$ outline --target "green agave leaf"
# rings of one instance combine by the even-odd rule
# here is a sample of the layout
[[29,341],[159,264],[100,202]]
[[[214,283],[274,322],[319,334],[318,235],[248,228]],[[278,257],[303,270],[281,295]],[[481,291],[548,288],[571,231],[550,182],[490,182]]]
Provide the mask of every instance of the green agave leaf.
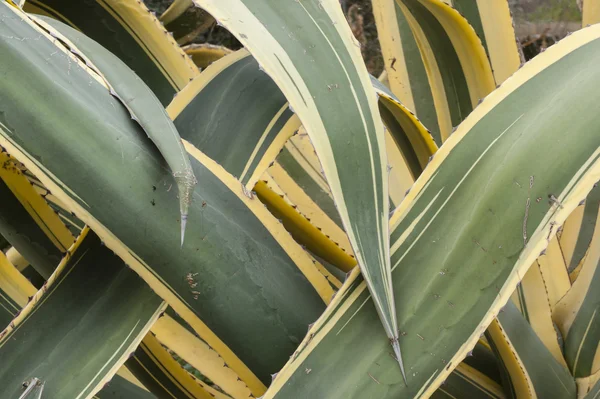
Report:
[[[285,97],[270,77],[262,71],[256,60],[245,50],[241,50],[218,61],[187,86],[174,100],[167,109],[182,137],[219,163],[251,190],[267,168],[273,161],[286,142],[300,126],[300,121],[291,110]],[[371,82],[379,97],[379,107],[382,118],[390,133],[390,144],[399,148],[402,165],[392,165],[396,168],[404,167],[405,159],[413,160],[416,165],[410,164],[411,171],[418,176],[432,154],[437,149],[429,133],[416,117],[381,83],[372,77]],[[341,225],[341,220],[331,201],[332,212]],[[397,171],[391,170],[392,175]]]
[[124,378],[116,374],[94,397],[100,399],[156,399],[156,396],[145,390],[128,381]]
[[[342,222],[329,191],[321,193],[315,201],[327,208],[339,231],[333,232],[311,215],[304,214],[321,232],[314,228],[293,210],[286,212],[281,211],[280,206],[271,202],[272,193],[264,193],[273,186],[255,185],[268,166],[273,164],[275,157],[282,158],[287,151],[284,144],[300,126],[300,121],[290,110],[286,99],[268,75],[261,71],[257,62],[244,49],[220,60],[211,66],[181,92],[167,108],[183,138],[187,140],[220,164],[229,172],[241,180],[248,190],[255,190],[262,201],[266,203],[296,239],[312,251],[335,263],[353,267],[357,262],[333,249],[333,253],[324,247],[330,247],[327,236],[337,243],[343,234],[343,241],[348,241],[342,229]],[[387,151],[392,153],[388,160],[393,167],[390,173],[390,181],[396,183],[395,179],[404,178],[405,190],[397,190],[402,194],[391,197],[391,202],[399,201],[413,181],[409,171],[402,175],[398,170],[407,169],[404,159],[410,157],[415,160],[418,174],[436,147],[429,134],[412,113],[402,106],[390,91],[372,79],[372,83],[379,96],[380,112],[386,113],[383,119],[389,129]],[[342,248],[352,253],[349,243]],[[316,174],[321,176],[319,163]],[[309,150],[312,156],[314,149],[311,145]],[[400,141],[403,145],[402,149],[397,145]],[[300,212],[300,204],[295,204]]]
[[[245,399],[254,397],[249,388],[219,355],[218,353],[204,342],[186,322],[179,317],[169,308],[166,312],[155,324],[152,328],[152,335],[173,353],[204,376],[234,399]],[[149,349],[157,347],[155,345]]]
[[49,16],[71,26],[100,44],[127,64],[152,90],[165,106],[172,100],[173,96],[198,74],[198,70],[156,18],[141,1],[131,0],[83,0],[75,2],[67,0],[26,0],[24,7],[25,12]]
[[0,328],[4,329],[13,319],[20,309],[20,308],[0,287]]
[[21,310],[28,302],[32,296],[36,293],[37,289],[11,264],[6,256],[0,252],[0,329],[4,330],[14,318],[18,315]]
[[[597,317],[600,306],[600,294],[598,290],[600,283],[600,270],[598,266],[600,262],[600,227],[596,221],[596,226],[589,244],[589,249],[585,256],[577,279],[567,293],[558,303],[553,313],[553,318],[561,331],[564,338],[564,352],[567,363],[573,375],[577,378],[584,378],[600,371],[600,364],[596,357],[600,343],[600,329]],[[585,207],[599,207],[597,186],[587,199]],[[588,221],[591,212],[584,217],[583,223],[587,225]],[[586,228],[582,226],[582,233],[587,236]]]
[[499,384],[502,384],[502,376],[499,362],[488,342],[481,339],[473,349],[472,353],[463,360],[463,363],[479,372],[491,380]]
[[214,62],[229,54],[231,54],[233,51],[226,47],[204,43],[198,44],[191,44],[184,47],[183,48],[187,55],[189,55],[195,64],[202,70],[204,70]]
[[373,0],[373,12],[384,59],[385,67],[390,88],[403,104],[415,112],[418,117],[431,132],[436,144],[441,145],[442,141],[436,108],[433,99],[432,90],[417,42],[404,15],[400,6],[395,0]]
[[[375,90],[379,96],[379,108],[382,119],[391,137],[393,142],[398,148],[404,161],[409,169],[412,178],[411,183],[420,175],[427,164],[430,158],[437,150],[437,146],[431,134],[411,110],[405,107],[397,97],[385,86],[372,76],[371,81]],[[394,160],[390,153],[392,145],[387,145],[388,164],[393,168],[399,168],[401,163]],[[396,173],[392,170],[389,175]],[[394,204],[394,208],[399,202]]]
[[[537,335],[513,303],[509,302],[498,315],[497,319],[500,327],[515,355],[529,383],[529,388],[539,398],[576,398],[576,387],[575,382],[568,369],[558,362]],[[494,335],[489,335],[492,345],[496,345]],[[504,361],[502,353],[499,358]],[[516,397],[520,397],[519,390]]]
[[450,375],[442,385],[431,397],[432,399],[473,398],[478,398],[487,399],[494,398],[501,399],[505,398],[504,394],[500,385],[491,380],[475,369],[464,364],[460,364]]
[[600,381],[598,381],[592,388],[584,397],[584,399],[596,399],[600,398]]
[[125,364],[129,371],[152,393],[157,397],[212,399],[212,395],[199,384],[196,381],[161,345],[152,334],[148,334],[143,340],[132,356]]
[[[24,16],[3,3],[0,7],[3,18],[1,48],[5,55],[0,62],[0,71],[8,76],[0,84],[4,95],[0,100],[0,145],[7,148],[83,221],[91,228],[207,341],[258,395],[270,378],[270,373],[280,368],[297,346],[307,328],[324,310],[323,300],[304,276],[319,274],[311,260],[257,200],[248,198],[233,177],[193,147],[186,148],[193,156],[191,162],[194,173],[203,184],[203,190],[194,192],[186,241],[182,249],[179,242],[178,201],[173,178],[154,147],[118,100],[112,97],[106,87],[69,52],[54,44]],[[34,107],[24,105],[43,98],[53,98]],[[39,40],[10,40],[6,36],[39,38]],[[192,288],[188,276],[195,278],[199,284]],[[325,278],[321,276],[323,284],[329,287]],[[246,332],[243,336],[237,333],[241,329]],[[52,63],[43,62],[51,56]]]
[[[312,140],[329,183],[338,210],[352,244],[355,256],[372,293],[385,331],[396,352],[401,369],[402,363],[397,342],[398,329],[390,276],[388,214],[389,207],[384,130],[379,117],[369,78],[358,48],[337,1],[331,0],[316,2],[284,2],[273,0],[259,2],[251,0],[194,0],[195,4],[206,10],[236,36],[277,84],[302,122]],[[371,182],[359,186],[356,181]]]
[[[393,19],[389,16],[380,17],[387,23],[381,28],[399,38],[407,35],[400,28],[407,23],[413,35],[422,58],[425,68],[438,122],[441,141],[446,140],[455,128],[473,109],[481,100],[495,88],[495,81],[484,49],[472,28],[458,12],[440,0],[384,0],[380,0],[377,6],[379,13],[390,12],[397,14],[400,10],[404,17],[396,22],[399,26],[395,28]],[[400,60],[399,69],[391,74],[390,83],[395,79],[411,80],[403,58],[415,52],[405,55],[403,48],[406,40],[400,39],[383,46],[388,54],[385,58]],[[403,101],[410,107],[411,103],[410,98],[417,94],[410,90],[397,88],[395,93]],[[419,65],[411,70],[417,70],[416,91],[428,93],[420,75],[422,70]],[[419,116],[419,107],[415,107]],[[425,111],[427,115],[431,115],[430,111]],[[396,9],[391,3],[396,2]]]
[[46,202],[54,211],[64,223],[74,236],[78,236],[86,224],[77,218],[71,211],[67,209],[66,205],[59,200],[32,174],[27,170],[22,170],[23,174],[35,188],[38,193],[46,200]]
[[[596,185],[582,206],[582,216],[576,222],[578,225],[568,231],[566,225],[561,236],[560,241],[564,246],[565,256],[568,260],[568,270],[571,274],[582,262],[589,249],[595,231],[600,205],[600,186]],[[566,243],[567,239],[574,243]]]
[[246,51],[242,49],[214,64],[186,87],[174,100],[167,109],[182,137],[225,168],[250,190],[274,158],[286,141],[300,126],[299,120],[289,108],[288,102],[277,86],[267,74],[259,70],[258,62]]
[[521,60],[508,0],[489,1],[483,0],[444,0],[464,16],[476,32],[487,52],[497,85],[500,84],[518,70],[521,64]]
[[191,167],[189,157],[183,146],[179,133],[160,102],[152,92],[132,70],[115,56],[103,47],[86,36],[64,24],[49,18],[39,17],[46,24],[42,24],[52,35],[63,36],[58,39],[68,40],[68,48],[80,57],[89,59],[107,81],[113,95],[117,97],[141,126],[149,137],[157,147],[171,169],[176,182],[179,194],[181,219],[181,242],[183,246],[189,206],[191,202],[193,190],[197,182]]
[[[596,67],[600,54],[600,26],[575,33],[525,66],[484,101],[461,125],[447,144],[440,149],[392,218],[392,260],[394,288],[408,383],[404,386],[401,376],[395,371],[385,337],[373,326],[377,314],[365,285],[355,272],[347,282],[267,392],[265,398],[309,397],[346,398],[359,397],[398,398],[430,395],[465,356],[508,299],[521,277],[548,244],[556,229],[587,195],[600,175],[600,139],[594,128],[600,121],[594,106],[599,95],[591,82],[600,81],[600,72]],[[336,385],[320,383],[320,377],[325,376]],[[568,125],[570,134],[569,140],[561,139]],[[553,102],[538,102],[538,98],[555,98]],[[553,195],[561,205],[546,199]],[[371,373],[381,384],[374,382],[366,373]],[[539,155],[532,160],[532,151]]]
[[119,368],[146,333],[165,307],[161,299],[133,272],[91,232],[84,231],[44,288],[38,292],[24,310],[0,336],[0,357],[11,366],[0,369],[0,384],[4,397],[18,397],[23,391],[23,382],[37,377],[44,385],[43,394],[52,397],[88,398],[97,393]]
[[27,210],[5,183],[0,178],[0,195],[2,198],[2,207],[0,207],[0,234],[8,240],[25,258],[42,276],[47,279],[58,265],[66,252],[66,248],[58,248],[35,221]]
[[[560,365],[566,367],[566,363],[559,340],[559,335],[556,330],[552,318],[552,301],[546,287],[553,285],[553,281],[545,277],[538,260],[531,266],[517,287],[512,297],[513,303],[521,313],[526,322],[530,324],[531,328],[546,348],[554,357]],[[560,253],[556,253],[551,255],[563,257]],[[552,277],[557,279],[561,277],[560,274]],[[562,269],[566,272],[566,268]]]

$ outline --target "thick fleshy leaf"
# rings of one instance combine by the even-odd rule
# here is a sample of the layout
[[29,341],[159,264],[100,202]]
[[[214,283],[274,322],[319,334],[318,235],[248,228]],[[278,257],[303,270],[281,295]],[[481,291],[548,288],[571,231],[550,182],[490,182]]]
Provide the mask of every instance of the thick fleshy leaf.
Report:
[[214,62],[222,58],[227,55],[232,53],[233,51],[223,46],[213,45],[203,43],[201,44],[191,44],[182,48],[188,54],[199,69],[204,70]]
[[168,348],[205,376],[212,381],[231,397],[235,399],[245,399],[253,397],[249,388],[217,353],[204,342],[197,337],[192,330],[181,324],[166,314],[157,321],[157,322],[152,328],[152,332],[160,343]]
[[148,136],[157,147],[171,169],[176,182],[179,194],[181,219],[181,238],[183,246],[185,228],[194,187],[197,182],[191,167],[189,157],[183,146],[179,133],[160,102],[154,94],[132,70],[118,58],[103,47],[83,34],[58,21],[45,17],[35,18],[51,35],[56,36],[66,44],[69,50],[86,61],[87,66],[93,66],[106,80],[112,95],[118,98],[129,111],[133,119],[137,121]]
[[[555,237],[549,244],[544,254],[533,263],[518,285],[512,296],[512,301],[544,345],[558,363],[565,367],[567,366],[562,350],[562,338],[557,332],[552,317],[552,312],[556,305],[553,291],[559,291],[555,288],[569,281],[566,267]],[[545,263],[555,264],[559,266],[551,270],[545,270]]]
[[[577,278],[572,287],[558,303],[553,311],[553,317],[564,338],[564,350],[567,363],[571,371],[576,378],[584,378],[600,371],[600,359],[598,354],[600,345],[600,288],[600,270],[599,266],[600,260],[600,217],[595,222],[595,229],[587,252],[584,258]],[[585,205],[599,207],[598,198],[594,195],[590,195]]]
[[[479,102],[495,88],[495,80],[485,50],[475,32],[462,15],[441,0],[379,0],[376,4],[376,9],[382,24],[380,31],[393,34],[390,42],[384,44],[385,57],[389,63],[386,66],[392,89],[399,99],[409,107],[414,104],[417,115],[425,121],[433,115],[429,106],[421,106],[415,103],[420,94],[429,94],[422,77],[422,69],[420,64],[407,66],[406,56],[414,57],[414,47],[410,38],[402,38],[408,35],[406,24],[410,29],[422,58],[426,73],[439,128],[441,142],[447,139],[454,129],[473,109]],[[419,108],[423,108],[424,114],[422,117]],[[416,82],[413,90],[412,80]],[[433,132],[438,131],[432,126]],[[400,12],[404,15],[398,18]],[[399,83],[392,83],[395,79]],[[394,58],[396,62],[392,65]]]
[[582,24],[583,28],[589,25],[595,24],[600,22],[600,4],[595,0],[583,0]]
[[0,330],[4,330],[9,324],[18,314],[27,303],[30,297],[34,295],[37,290],[19,272],[8,260],[4,254],[0,252]]
[[574,281],[577,276],[585,257],[589,250],[592,239],[597,226],[597,221],[600,205],[600,186],[597,185],[591,192],[586,201],[579,205],[566,221],[558,238],[560,248],[567,266],[568,271]]
[[156,396],[155,396],[146,390],[128,381],[124,378],[117,374],[94,396],[94,398],[103,399],[156,399]]
[[373,12],[375,19],[382,51],[388,83],[391,90],[405,106],[414,111],[419,118],[431,132],[436,144],[441,145],[442,141],[436,108],[433,99],[432,90],[417,42],[399,4],[393,0],[373,0]]
[[478,399],[504,399],[505,396],[500,385],[490,379],[475,369],[463,363],[462,362],[450,375],[444,383],[430,398],[437,399],[469,398]]
[[[23,163],[48,189],[93,230],[164,299],[216,350],[258,396],[271,374],[282,366],[296,347],[306,329],[321,313],[332,292],[328,282],[319,272],[312,260],[256,198],[249,198],[236,179],[191,145],[186,145],[195,175],[203,182],[203,189],[195,191],[190,212],[190,225],[186,234],[189,238],[181,249],[179,238],[178,201],[173,178],[155,148],[119,101],[113,98],[100,79],[88,68],[35,27],[24,15],[3,3],[0,7],[5,22],[0,27],[7,36],[40,38],[37,40],[0,40],[4,56],[0,61],[0,70],[8,77],[1,81],[3,96],[0,100],[0,144]],[[30,107],[31,100],[53,98],[38,107]],[[52,64],[43,62],[54,53]],[[316,292],[311,282],[321,290]],[[244,329],[243,336],[236,332]]]
[[277,86],[268,75],[259,70],[258,62],[243,49],[215,63],[187,86],[174,100],[167,109],[182,137],[220,164],[250,190],[289,138],[300,127],[300,121],[290,109],[287,101]]
[[[355,256],[372,293],[385,331],[396,352],[400,352],[397,342],[398,328],[390,277],[388,213],[389,205],[384,131],[372,92],[370,79],[362,60],[360,51],[336,0],[324,0],[317,2],[296,2],[237,0],[194,0],[195,4],[205,9],[238,38],[279,87],[302,122],[310,136],[331,189],[339,213],[351,242]],[[357,180],[365,183],[357,186]]]
[[496,82],[498,86],[514,73],[521,66],[521,60],[508,0],[443,0],[463,15],[474,29],[480,39],[488,55]]
[[214,397],[188,373],[167,351],[152,334],[147,334],[133,354],[133,355],[125,364],[129,371],[152,393],[159,398],[180,398],[211,399]]
[[509,371],[511,382],[517,398],[526,397],[572,399],[576,398],[576,387],[575,382],[568,369],[553,356],[513,303],[509,302],[498,315],[497,320],[489,329],[487,336],[494,347],[499,357]]
[[9,157],[7,153],[1,152],[0,159],[2,166],[0,173],[0,194],[3,200],[0,212],[0,232],[17,251],[46,279],[50,276],[66,252],[67,248],[73,243],[74,238],[63,222],[48,204],[43,197],[39,195],[18,167],[17,162]]
[[[600,98],[593,82],[600,82],[600,30],[599,26],[576,32],[527,64],[483,101],[440,149],[392,218],[392,259],[394,284],[408,384],[404,386],[400,374],[395,371],[385,337],[373,325],[377,315],[364,282],[354,273],[307,336],[304,342],[270,387],[265,398],[310,397],[344,398],[361,397],[408,397],[432,394],[451,371],[467,354],[508,299],[519,281],[556,233],[557,228],[588,194],[600,176],[600,138],[595,129],[600,120],[596,105]],[[337,381],[336,385],[320,383],[321,376]],[[569,126],[569,140],[564,139],[564,130]],[[554,98],[552,102],[538,102],[540,98]],[[374,383],[367,373],[371,373],[381,384]],[[336,364],[347,365],[337,370]]]
[[103,245],[95,234],[85,229],[43,289],[36,293],[33,299],[1,335],[0,342],[0,356],[9,367],[0,368],[0,384],[4,397],[18,397],[23,391],[23,382],[36,378],[44,384],[43,393],[49,397],[87,398],[93,396],[114,375],[165,308],[163,301],[109,249]]
[[58,20],[80,31],[103,46],[122,60],[148,85],[164,105],[168,104],[176,93],[198,74],[198,70],[156,18],[141,1],[131,0],[84,0],[73,2],[69,0],[26,0],[24,7],[25,11],[48,16]]

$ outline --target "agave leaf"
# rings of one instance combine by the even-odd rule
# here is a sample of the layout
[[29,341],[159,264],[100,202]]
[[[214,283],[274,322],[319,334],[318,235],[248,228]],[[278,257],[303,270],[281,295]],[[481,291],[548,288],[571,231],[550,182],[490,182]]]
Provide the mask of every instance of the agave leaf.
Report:
[[259,70],[258,64],[247,51],[241,50],[216,62],[188,85],[174,100],[167,109],[182,137],[220,164],[250,190],[283,146],[286,141],[300,126],[299,118],[290,110],[287,101],[279,89],[267,74]]
[[[435,108],[442,141],[446,140],[453,130],[472,110],[481,100],[495,88],[495,81],[484,49],[476,34],[464,17],[441,0],[394,0],[403,13],[419,48],[426,70]],[[401,100],[407,95],[398,95]],[[391,9],[391,5],[384,5],[387,9]],[[417,106],[417,116],[419,111]]]
[[449,0],[445,1],[462,14],[474,29],[480,39],[488,55],[497,85],[499,85],[520,68],[521,60],[511,14],[508,0],[487,1],[483,0]]
[[0,153],[0,159],[4,160],[0,173],[0,193],[3,199],[3,205],[0,211],[0,232],[25,258],[36,270],[43,277],[47,279],[52,273],[74,240],[73,236],[60,219],[31,185],[25,176],[15,165],[15,161],[10,159],[7,153]]
[[598,213],[600,206],[600,187],[596,186],[592,191],[584,203],[581,204],[566,221],[559,238],[560,247],[567,265],[568,272],[575,278],[577,274],[576,270],[580,269],[583,261],[589,249],[596,226]]
[[[133,356],[125,364],[140,371],[146,379],[153,383],[152,387],[158,390],[158,397],[165,397],[165,392],[176,397],[191,395],[195,398],[208,398],[212,397],[196,381],[175,362],[162,346],[156,344],[156,339],[148,333]],[[12,320],[35,294],[37,290],[10,264],[0,252],[0,300],[4,311],[0,317],[2,321],[2,330]],[[110,386],[103,389],[95,396],[101,398],[121,397],[125,398],[134,397],[155,397],[146,391],[140,389],[125,381],[117,375],[111,379]],[[10,316],[9,320],[4,323],[5,316]],[[140,386],[141,384],[135,377],[131,376]],[[115,300],[120,300],[119,292]],[[38,257],[45,255],[41,252]],[[171,380],[176,377],[175,383]]]
[[598,381],[587,394],[587,395],[584,396],[585,399],[598,399],[596,398],[600,397],[600,381]]
[[23,168],[22,172],[29,182],[33,185],[35,189],[46,201],[46,202],[60,218],[74,236],[78,236],[81,232],[85,225],[82,221],[77,218],[70,210],[68,210],[66,205],[55,196],[32,174],[26,169]]
[[[22,392],[22,382],[36,377],[44,383],[44,395],[51,397],[89,397],[100,390],[127,358],[165,307],[161,299],[110,250],[104,246],[96,235],[85,229],[43,289],[39,291],[9,327],[0,334],[0,357],[12,367],[0,370],[0,378],[3,394],[8,397],[18,397]],[[52,353],[57,356],[48,362],[48,353]],[[100,346],[95,344],[100,340],[104,343]]]
[[[235,371],[257,396],[264,392],[264,382],[270,381],[270,372],[281,367],[296,347],[306,328],[323,311],[325,298],[320,296],[310,283],[331,291],[329,284],[302,249],[257,199],[248,197],[237,180],[199,151],[188,146],[194,173],[203,183],[202,193],[195,191],[189,219],[199,221],[188,226],[186,243],[180,249],[177,192],[171,189],[172,177],[152,143],[146,138],[121,103],[112,97],[100,78],[69,52],[56,44],[23,15],[2,3],[0,7],[5,23],[0,26],[6,36],[31,37],[39,40],[0,40],[4,56],[0,62],[0,70],[8,77],[0,82],[4,96],[0,98],[0,144],[21,161],[58,198],[84,222],[164,299],[230,364],[240,365]],[[44,112],[29,106],[33,98],[45,98],[49,96],[55,100],[42,102]],[[198,285],[192,288],[188,276],[198,281]],[[52,62],[47,64],[42,61],[54,54]],[[236,333],[240,328],[246,332],[243,336]],[[102,169],[102,175],[92,171]]]
[[152,332],[160,342],[171,350],[220,387],[229,395],[235,399],[244,399],[253,397],[250,390],[227,363],[212,349],[204,342],[198,338],[191,332],[167,314],[158,320],[156,324],[152,327]]
[[39,194],[35,186],[28,178],[26,169],[20,163],[5,152],[0,152],[0,161],[3,165],[0,169],[0,176],[6,185],[23,205],[31,216],[45,233],[50,237],[55,246],[64,252],[74,241],[74,237],[55,213],[45,200],[46,194]]
[[[431,157],[437,150],[437,146],[431,134],[411,110],[404,106],[393,93],[376,79],[371,77],[373,87],[379,96],[379,108],[382,119],[389,133],[386,138],[390,137],[393,143],[387,144],[388,163],[391,168],[390,175],[397,173],[394,169],[408,166],[412,179],[407,179],[412,184],[421,173]],[[398,160],[392,156],[391,152],[396,148],[403,160]],[[393,202],[394,208],[400,201]]]
[[213,45],[205,43],[197,43],[188,45],[183,48],[187,55],[189,55],[198,68],[204,70],[214,62],[233,52],[233,51],[223,46]]
[[172,100],[173,96],[185,86],[199,71],[157,19],[140,0],[83,0],[75,2],[67,0],[26,0],[24,7],[25,12],[49,16],[78,30],[100,44],[127,64],[152,90],[165,106]]
[[9,262],[15,266],[15,267],[18,271],[22,271],[29,266],[29,262],[13,247],[10,247],[6,252],[6,256]]
[[19,272],[8,260],[4,254],[0,252],[0,329],[4,329],[8,325],[27,303],[30,297],[34,295],[36,290]]
[[462,363],[476,370],[490,380],[499,384],[502,384],[502,374],[499,361],[496,358],[491,346],[485,337],[482,336],[472,351],[472,353],[465,358]]
[[400,102],[413,111],[430,131],[436,143],[440,146],[442,142],[436,109],[433,99],[432,88],[428,79],[427,73],[418,45],[398,2],[391,0],[373,0],[373,12],[375,19],[383,56],[388,85],[393,93],[399,98]]
[[[275,162],[268,172],[263,175],[263,179],[255,185],[254,190],[258,197],[277,218],[281,220],[284,225],[296,240],[306,246],[311,252],[329,262],[345,272],[349,271],[357,265],[347,237],[341,226],[334,221],[337,212],[332,219],[317,205],[287,173],[278,162]],[[327,200],[333,205],[331,198]],[[286,152],[285,147],[282,154]]]
[[[566,274],[566,267],[562,269],[563,273],[556,276],[550,276],[550,279],[546,280],[543,274],[538,260],[536,260],[529,269],[517,287],[512,298],[514,303],[522,314],[524,319],[529,323],[541,342],[545,345],[547,349],[562,366],[566,367],[567,365],[564,358],[558,336],[552,318],[552,310],[550,296],[546,287],[552,284],[552,278],[569,278]],[[549,255],[559,256],[558,261],[562,260],[562,255],[559,253],[554,253]]]
[[591,0],[583,0],[582,21],[582,26],[584,27],[595,24],[600,22],[600,5],[597,1]]
[[[331,0],[316,2],[296,2],[236,0],[195,0],[194,3],[208,11],[240,40],[279,87],[304,125],[314,145],[333,194],[334,199],[354,250],[354,254],[372,293],[385,331],[395,351],[399,352],[397,322],[390,276],[388,214],[389,204],[384,130],[377,113],[376,101],[372,95],[370,79],[358,48],[337,1]],[[356,181],[371,182],[359,186]],[[402,362],[398,353],[399,363],[402,370]]]
[[[597,265],[600,261],[600,225],[597,218],[596,226],[588,251],[583,261],[577,280],[573,283],[572,287],[556,306],[553,313],[553,318],[560,330],[564,338],[564,348],[566,360],[573,375],[577,378],[584,378],[600,371],[600,361],[597,354],[600,343],[600,330],[598,320],[598,309],[600,305],[600,296],[598,288],[600,283],[600,269]],[[587,205],[598,207],[599,203],[595,195],[589,195]]]
[[[332,194],[321,168],[313,146],[305,131],[302,127],[297,134],[290,138],[277,157],[276,161],[271,163],[267,173],[262,176],[263,183],[258,183],[254,188],[260,198],[283,223],[296,239],[317,255],[346,272],[356,265],[351,246],[332,198]],[[388,160],[390,204],[394,206],[400,202],[437,148],[430,134],[412,112],[402,105],[396,97],[376,80],[372,77],[372,84],[379,97],[379,107],[382,118],[387,128],[386,137],[386,149]]]
[[[600,393],[600,371],[588,377],[580,378],[576,379],[577,387],[577,398],[580,399],[596,399],[600,396],[599,391]],[[592,395],[591,392],[595,392]]]
[[[600,26],[577,32],[528,63],[483,102],[461,125],[445,145],[440,148],[392,219],[392,258],[394,283],[403,350],[408,367],[406,387],[394,370],[385,337],[372,326],[377,315],[365,285],[354,273],[311,330],[303,343],[269,389],[265,398],[310,397],[344,398],[361,397],[407,397],[431,395],[451,371],[467,354],[510,296],[518,282],[556,233],[556,229],[587,195],[600,177],[600,138],[593,129],[600,121],[595,108],[598,93],[591,82],[600,81],[600,71],[596,67],[600,54],[600,30]],[[321,374],[337,381],[336,387],[318,382]],[[558,201],[536,201],[538,197],[546,198],[553,194]],[[569,126],[570,140],[562,140],[565,126]],[[556,98],[555,102],[537,102],[541,98]],[[366,372],[371,373],[381,384],[373,383]],[[339,372],[334,364],[346,364]],[[538,154],[532,162],[531,152]]]
[[509,302],[498,315],[497,321],[491,325],[487,336],[502,360],[508,369],[517,398],[526,397],[551,398],[576,398],[575,382],[568,370],[544,345],[536,333],[530,326],[513,303]]
[[35,19],[45,29],[68,45],[69,50],[88,61],[93,65],[106,80],[113,95],[119,99],[157,147],[171,169],[176,182],[179,194],[181,223],[181,245],[183,245],[188,214],[194,188],[197,182],[190,164],[189,156],[183,147],[182,141],[176,128],[158,99],[136,74],[125,64],[103,47],[86,36],[64,24],[50,18],[40,17]]
[[156,399],[156,397],[146,390],[130,382],[118,374],[117,373],[93,398],[104,399]]
[[129,371],[152,393],[157,397],[171,397],[175,398],[184,397],[188,397],[200,399],[211,399],[214,397],[198,383],[167,351],[152,334],[147,334],[133,354],[133,355],[125,364]]
[[39,226],[27,211],[21,202],[17,199],[4,182],[0,180],[0,193],[3,199],[3,205],[0,209],[0,234],[8,240],[11,245],[15,246],[18,250],[26,255],[27,263],[32,263],[37,271],[45,278],[48,278],[61,260],[66,249],[62,251],[54,245],[52,241]]
[[462,363],[452,372],[444,384],[430,397],[434,399],[471,398],[491,399],[489,398],[501,399],[505,398],[503,391],[501,386],[477,370],[463,363]]

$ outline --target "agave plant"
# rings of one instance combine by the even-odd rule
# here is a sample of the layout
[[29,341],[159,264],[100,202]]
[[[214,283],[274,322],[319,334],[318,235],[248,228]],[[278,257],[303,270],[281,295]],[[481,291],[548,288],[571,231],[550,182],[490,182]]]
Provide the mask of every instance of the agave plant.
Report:
[[[0,265],[0,398],[220,398],[597,398],[600,392],[599,318],[600,208],[600,121],[599,104],[600,10],[593,0],[583,2],[583,28],[523,65],[506,0],[372,0],[386,71],[378,79],[368,74],[357,43],[336,0],[175,0],[158,18],[140,0],[30,0],[0,2],[0,193],[0,234],[3,238]],[[242,50],[191,44],[190,40],[217,23],[231,32],[243,46]]]

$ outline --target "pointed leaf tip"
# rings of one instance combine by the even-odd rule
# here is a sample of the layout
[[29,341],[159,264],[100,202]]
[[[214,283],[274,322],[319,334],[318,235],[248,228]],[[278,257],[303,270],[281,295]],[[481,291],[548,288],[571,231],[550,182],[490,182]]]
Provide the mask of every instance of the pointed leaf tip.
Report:
[[404,383],[408,386],[404,368],[403,363],[398,337],[396,337],[390,340],[393,349],[394,350],[395,358],[397,361],[401,371],[403,377]]

